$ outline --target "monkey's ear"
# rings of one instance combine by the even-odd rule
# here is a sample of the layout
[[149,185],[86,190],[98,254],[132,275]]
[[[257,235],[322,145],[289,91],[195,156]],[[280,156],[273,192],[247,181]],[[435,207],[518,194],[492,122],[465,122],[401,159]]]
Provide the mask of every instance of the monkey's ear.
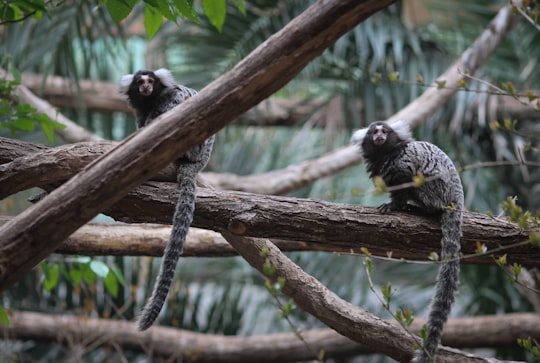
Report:
[[170,70],[163,68],[161,68],[155,71],[154,72],[154,73],[160,80],[163,85],[167,87],[173,87],[177,84],[176,83],[172,74]]
[[131,84],[133,80],[134,75],[133,74],[129,74],[121,77],[119,84],[119,92],[127,95]]
[[369,128],[361,128],[363,129],[356,130],[352,135],[351,140],[351,144],[357,146],[358,150],[361,154],[363,153],[362,146],[362,142],[366,135]]
[[390,125],[395,132],[397,133],[400,138],[404,140],[411,139],[412,137],[411,131],[410,128],[408,121],[404,120],[405,119],[401,119]]

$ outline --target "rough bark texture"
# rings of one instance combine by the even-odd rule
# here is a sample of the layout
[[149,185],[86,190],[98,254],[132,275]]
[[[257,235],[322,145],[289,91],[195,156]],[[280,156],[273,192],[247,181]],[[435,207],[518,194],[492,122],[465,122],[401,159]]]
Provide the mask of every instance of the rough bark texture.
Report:
[[[222,128],[241,114],[260,102],[283,86],[299,72],[305,65],[346,32],[375,12],[391,4],[393,0],[372,0],[359,2],[355,0],[320,0],[257,48],[232,69],[184,103],[160,117],[157,121],[128,138],[106,155],[100,158],[34,206],[28,209],[0,228],[0,248],[1,252],[0,291],[14,283],[46,256],[56,249],[65,238],[99,212],[119,199],[136,186],[149,178],[185,152]],[[61,229],[56,223],[62,221]]]
[[[310,250],[361,254],[361,248],[366,246],[373,255],[416,260],[428,260],[431,252],[439,251],[440,227],[436,219],[404,213],[398,213],[382,215],[374,208],[285,197],[274,197],[252,194],[200,189],[193,226],[221,232],[229,231],[244,236],[270,238],[283,251],[303,251]],[[510,264],[514,262],[527,266],[536,266],[540,256],[540,251],[528,242],[529,235],[514,224],[476,213],[464,213],[464,233],[461,243],[464,256],[461,263],[495,264],[498,256],[506,254]],[[82,227],[65,241],[55,252],[88,255],[142,255],[161,256],[169,238],[170,228],[156,225],[131,226],[127,225],[96,225],[91,224]],[[134,223],[154,223],[169,224],[176,201],[176,191],[171,184],[160,184],[161,188],[155,188],[145,185],[138,188],[109,210],[108,214],[125,222]],[[184,251],[184,256],[212,257],[217,256],[233,256],[237,254],[218,234],[205,230],[192,229]],[[487,254],[476,254],[477,243],[484,243],[487,249]],[[12,219],[0,216],[0,226]]]
[[[237,249],[244,259],[264,275],[266,265],[272,266],[274,273],[268,277],[273,283],[279,278],[283,278],[284,283],[282,291],[294,300],[295,304],[305,311],[310,313],[331,328],[354,341],[361,343],[400,362],[409,362],[414,354],[414,346],[420,343],[420,339],[413,336],[408,332],[373,315],[361,308],[353,305],[342,299],[296,265],[268,240],[260,238],[244,238],[225,231],[224,237]],[[437,354],[437,362],[443,363],[458,362],[487,362],[496,360],[482,358],[456,350],[440,347]]]
[[[238,337],[204,334],[158,326],[147,332],[138,332],[130,322],[67,316],[52,316],[48,314],[29,312],[13,312],[10,328],[2,327],[2,336],[6,339],[39,340],[68,344],[99,346],[146,352],[150,347],[155,355],[163,358],[180,356],[184,362],[211,363],[276,362],[310,360],[314,358],[313,351],[325,350],[325,358],[349,357],[361,354],[373,353],[374,349],[356,343],[330,329],[306,330],[301,333],[311,351],[292,333],[284,333],[247,337]],[[540,338],[540,317],[535,314],[511,314],[502,316],[488,316],[451,319],[444,328],[443,344],[461,348],[472,347],[497,347],[514,346],[517,337],[533,337]],[[424,321],[417,318],[410,329],[417,334]]]
[[[62,145],[54,148],[32,143],[0,137],[0,200],[14,193],[34,187],[39,187],[51,191],[75,175],[92,162],[110,151],[120,143],[106,140],[84,142]],[[176,168],[171,164],[152,177],[152,180],[176,182]]]
[[[208,191],[201,193],[195,225],[220,231],[226,230],[229,224],[243,223],[250,227],[246,235],[298,241],[303,243],[282,242],[281,247],[295,249],[311,249],[338,251],[359,251],[360,246],[366,246],[378,255],[392,252],[394,257],[425,259],[431,251],[438,251],[439,226],[431,220],[403,214],[388,216],[381,216],[371,209],[338,204],[287,198],[265,197],[248,194],[224,192],[215,193]],[[0,165],[0,198],[27,188],[37,186],[47,189],[57,186],[100,155],[115,147],[116,143],[105,141],[66,145],[54,148],[7,139],[1,139],[0,160],[17,159],[12,162]],[[168,224],[176,195],[176,187],[169,184],[148,184],[135,190],[110,210],[112,216],[128,222],[151,222]],[[488,245],[490,252],[500,244],[504,246],[527,241],[527,234],[507,222],[501,230],[501,222],[476,214],[468,214],[467,221],[471,235],[466,228],[463,243],[465,254],[474,255],[477,241]],[[511,253],[511,259],[530,266],[538,256],[537,249],[527,245],[519,248],[501,251]],[[491,256],[473,256],[463,261],[474,263],[495,263]],[[173,168],[168,167],[152,179],[174,180]],[[290,231],[288,224],[301,214],[305,216],[302,223],[296,222],[294,230],[285,237],[281,231]],[[368,216],[373,219],[363,235],[350,232],[365,227],[361,222]],[[328,229],[330,234],[307,235],[301,229],[310,230]],[[246,209],[255,214],[251,220],[242,223]],[[391,238],[397,233],[407,236],[404,243]],[[423,233],[410,233],[425,229]],[[205,201],[212,204],[205,208]],[[352,226],[350,215],[354,217]],[[273,226],[281,226],[276,231]],[[417,220],[425,222],[419,225]],[[384,234],[388,237],[380,239]]]
[[[239,192],[217,191],[199,188],[193,226],[220,232],[229,232],[242,236],[271,238],[339,246],[359,252],[361,247],[367,247],[373,254],[398,258],[427,259],[431,253],[440,249],[441,228],[436,218],[404,213],[380,214],[376,208],[289,197],[267,196]],[[529,234],[514,224],[477,213],[465,212],[464,217],[462,251],[467,257],[463,262],[478,263],[495,263],[493,256],[508,254],[508,260],[526,265],[537,265],[539,250],[528,242]],[[168,223],[174,209],[177,192],[172,184],[150,182],[134,190],[104,213],[124,222]],[[493,255],[486,256],[476,255],[477,243],[484,244]]]

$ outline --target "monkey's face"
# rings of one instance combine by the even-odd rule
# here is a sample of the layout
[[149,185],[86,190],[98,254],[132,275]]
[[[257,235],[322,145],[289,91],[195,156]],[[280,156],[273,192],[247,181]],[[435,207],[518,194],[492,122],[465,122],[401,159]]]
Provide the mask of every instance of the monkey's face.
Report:
[[374,126],[370,132],[373,143],[375,145],[379,147],[383,146],[387,140],[389,129],[384,125],[374,125]]
[[140,75],[136,80],[137,85],[139,93],[143,96],[149,96],[153,93],[155,85],[155,78],[151,76],[153,75],[147,74],[143,74],[145,75]]

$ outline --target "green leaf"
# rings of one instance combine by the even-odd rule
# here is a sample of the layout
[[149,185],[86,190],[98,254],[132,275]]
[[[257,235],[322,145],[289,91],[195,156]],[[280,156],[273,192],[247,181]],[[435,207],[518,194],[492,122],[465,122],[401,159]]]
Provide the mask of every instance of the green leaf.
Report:
[[246,10],[244,0],[237,0],[237,6],[240,12],[244,15],[246,15]]
[[223,24],[224,24],[226,16],[226,0],[202,0],[202,7],[204,12],[209,19],[212,25],[218,29],[221,32]]
[[0,306],[0,324],[2,324],[5,326],[9,327],[10,323],[8,315],[4,307]]
[[111,270],[103,280],[105,286],[107,290],[113,297],[117,297],[118,291],[118,281],[115,275]]
[[121,270],[116,266],[112,266],[111,269],[111,270],[114,274],[115,275],[118,282],[123,286],[127,286],[127,284],[126,280],[125,280]]
[[156,5],[159,10],[164,17],[169,20],[173,22],[176,22],[176,16],[175,12],[173,12],[170,5],[168,1],[158,1]]
[[104,263],[101,261],[97,260],[93,260],[90,264],[90,268],[94,273],[102,278],[104,278],[108,275],[110,270],[108,266]]
[[109,13],[114,21],[118,24],[125,18],[126,18],[133,9],[133,8],[137,1],[119,0],[107,0],[106,5]]
[[90,285],[95,283],[96,277],[96,273],[88,266],[90,265],[83,265],[82,271],[83,277],[84,282]]
[[74,267],[69,270],[69,276],[70,280],[73,285],[78,285],[81,283],[83,276],[83,272],[78,268]]
[[385,300],[387,305],[390,306],[393,295],[391,282],[389,281],[388,280],[386,286],[382,286],[381,289],[381,291]]
[[35,122],[33,119],[21,116],[17,118],[17,119],[13,121],[13,125],[17,130],[30,132],[34,130],[35,126]]
[[267,259],[264,263],[263,266],[263,274],[268,277],[272,277],[275,273],[276,269],[274,265]]
[[12,75],[14,77],[14,81],[11,81],[13,86],[17,85],[19,85],[21,84],[22,76],[19,70],[15,67],[10,64],[9,67],[9,71]]
[[37,120],[40,124],[41,127],[49,142],[54,142],[54,131],[57,129],[64,129],[66,126],[62,124],[52,120],[46,115],[44,114],[40,114],[38,115],[37,116]]
[[155,8],[147,4],[146,4],[144,12],[144,24],[145,30],[149,39],[152,39],[162,25],[163,17],[161,13]]
[[189,19],[195,23],[199,23],[198,22],[197,14],[193,6],[193,1],[185,0],[174,0],[174,4],[180,15],[185,17]]
[[50,267],[45,274],[44,287],[45,291],[51,291],[58,283],[60,274],[58,265],[53,265],[55,266]]

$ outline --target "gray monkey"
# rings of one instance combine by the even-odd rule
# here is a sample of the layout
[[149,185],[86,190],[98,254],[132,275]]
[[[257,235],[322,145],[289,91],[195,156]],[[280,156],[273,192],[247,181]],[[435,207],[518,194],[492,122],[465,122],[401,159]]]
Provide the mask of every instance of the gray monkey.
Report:
[[[179,196],[172,222],[173,226],[170,239],[166,247],[158,277],[151,297],[137,320],[137,330],[146,330],[153,324],[162,308],[174,277],[177,263],[182,252],[186,236],[192,222],[195,207],[196,181],[197,174],[205,167],[210,157],[214,140],[214,135],[200,144],[191,149],[177,159],[177,178],[179,186]],[[155,118],[178,105],[197,93],[196,91],[176,83],[170,71],[162,68],[155,71],[141,70],[133,74],[123,76],[120,81],[119,91],[127,96],[130,106],[135,110],[137,124],[139,128],[149,125]]]
[[[390,191],[391,201],[378,207],[382,213],[394,211],[410,211],[417,210],[425,213],[439,215],[442,230],[441,251],[441,262],[427,325],[427,335],[424,341],[423,349],[417,352],[412,362],[419,363],[435,362],[435,356],[445,323],[451,310],[459,282],[459,269],[460,241],[462,233],[462,215],[464,196],[460,178],[452,161],[442,150],[430,143],[412,139],[407,121],[400,120],[392,126],[383,122],[374,122],[365,129],[358,130],[353,135],[351,142],[357,145],[365,160],[367,169],[371,178],[379,176],[387,186],[398,186],[412,181],[414,176],[422,174],[426,181],[418,187],[410,186]],[[412,201],[414,205],[407,204]]]

